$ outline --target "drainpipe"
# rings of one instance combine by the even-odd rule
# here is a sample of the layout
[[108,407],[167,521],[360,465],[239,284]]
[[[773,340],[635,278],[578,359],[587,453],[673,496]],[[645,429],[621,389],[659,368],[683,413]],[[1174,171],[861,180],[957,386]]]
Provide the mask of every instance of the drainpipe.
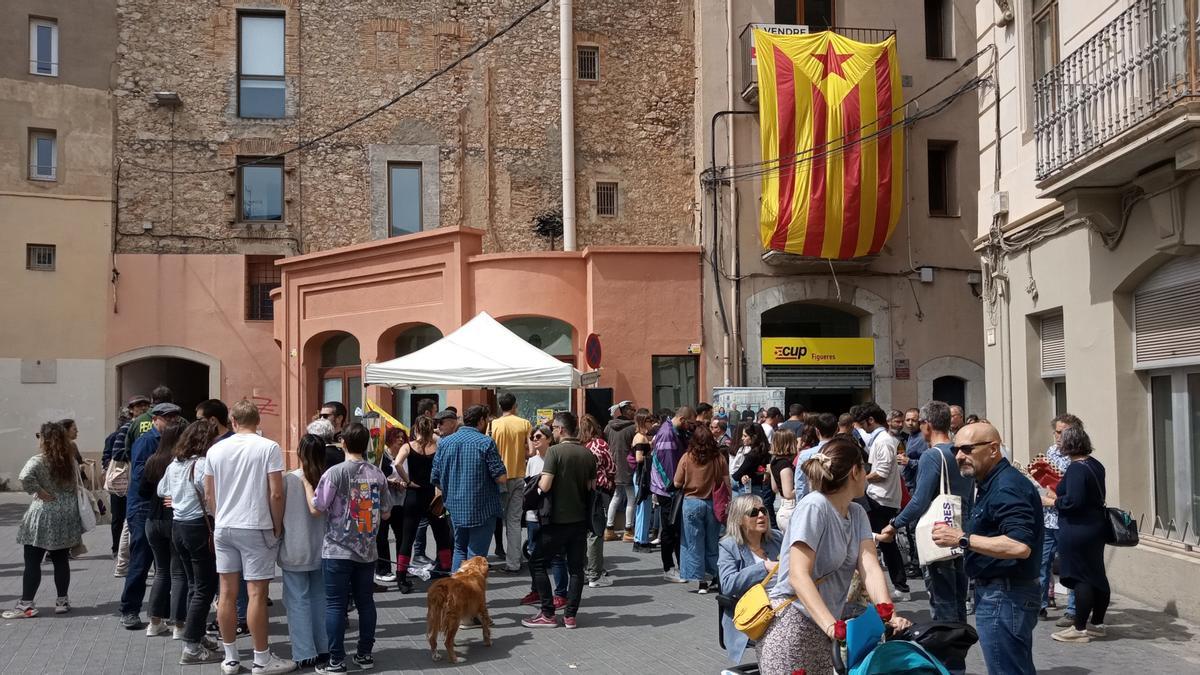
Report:
[[[722,295],[721,280],[718,258],[719,204],[719,192],[722,182],[718,175],[716,156],[716,128],[718,122],[723,116],[757,114],[757,111],[727,109],[714,113],[710,121],[710,168],[712,199],[712,244],[709,257],[716,293],[717,304],[724,334],[723,349],[723,372],[724,386],[730,386],[730,338],[731,330]],[[736,220],[736,204],[732,207],[730,225],[735,240],[739,236],[735,226]],[[733,137],[731,121],[726,123],[729,128],[729,138]],[[731,202],[733,202],[733,189],[731,180]],[[735,306],[731,310],[736,313],[739,309]]]
[[[739,335],[740,310],[737,291],[738,281],[735,277],[730,286],[731,329],[726,333],[725,358],[725,387],[733,384],[742,385],[741,377],[736,378],[735,382],[730,383],[730,358],[736,358],[741,363]],[[727,109],[734,109],[735,85],[734,77],[735,69],[735,52],[741,47],[734,33],[733,0],[726,0],[725,14],[726,22],[726,83]],[[729,222],[732,235],[731,239],[730,268],[737,277],[738,240],[737,213],[738,206],[737,191],[731,180],[729,199]],[[727,137],[727,166],[735,166],[734,131],[732,120],[726,125]],[[719,222],[714,211],[714,228]],[[714,259],[718,254],[715,249],[712,253]],[[740,367],[733,372],[740,373]]]
[[560,102],[562,178],[563,228],[564,251],[576,251],[575,204],[575,156],[574,133],[573,78],[573,0],[560,0]]

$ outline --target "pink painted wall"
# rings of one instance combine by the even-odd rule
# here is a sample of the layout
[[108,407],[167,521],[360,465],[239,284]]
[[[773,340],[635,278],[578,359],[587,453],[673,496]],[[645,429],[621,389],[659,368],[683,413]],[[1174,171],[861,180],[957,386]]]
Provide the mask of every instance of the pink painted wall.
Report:
[[111,359],[125,352],[146,347],[181,347],[203,353],[219,361],[221,366],[221,391],[209,393],[229,403],[245,397],[257,401],[262,413],[264,434],[277,440],[281,435],[280,349],[273,337],[273,324],[268,321],[246,321],[245,316],[245,257],[240,255],[184,255],[122,254],[116,256],[116,266],[120,274],[116,292],[117,313],[109,314],[106,347],[107,357]]
[[[699,249],[691,247],[594,248],[580,252],[530,252],[480,255],[482,231],[469,228],[441,228],[427,232],[280,260],[284,283],[276,303],[276,334],[283,343],[283,406],[285,447],[290,449],[317,405],[317,361],[321,344],[333,331],[348,332],[359,340],[363,364],[394,358],[392,342],[401,329],[415,323],[430,323],[447,335],[482,310],[499,319],[533,315],[553,317],[573,326],[577,367],[584,367],[583,342],[590,331],[600,334],[604,352],[600,386],[613,387],[616,399],[632,398],[649,405],[651,398],[651,355],[686,354],[689,344],[701,342]],[[372,386],[366,395],[389,406],[390,392]],[[476,392],[450,392],[452,403],[477,399]]]

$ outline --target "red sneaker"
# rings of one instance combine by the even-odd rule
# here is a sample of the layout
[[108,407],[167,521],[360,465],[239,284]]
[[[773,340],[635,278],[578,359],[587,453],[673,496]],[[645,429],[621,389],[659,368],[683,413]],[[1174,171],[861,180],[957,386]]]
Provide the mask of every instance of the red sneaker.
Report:
[[576,622],[576,617],[573,616],[569,617],[564,617],[563,624],[566,629],[574,629],[577,627]]
[[536,606],[540,605],[540,596],[536,591],[532,591],[526,595],[519,601],[519,605],[524,606]]
[[560,596],[554,596],[553,603],[555,610],[560,610],[564,608],[567,604],[567,598]]
[[528,628],[556,628],[558,624],[555,618],[540,612],[532,618],[522,620],[522,625]]

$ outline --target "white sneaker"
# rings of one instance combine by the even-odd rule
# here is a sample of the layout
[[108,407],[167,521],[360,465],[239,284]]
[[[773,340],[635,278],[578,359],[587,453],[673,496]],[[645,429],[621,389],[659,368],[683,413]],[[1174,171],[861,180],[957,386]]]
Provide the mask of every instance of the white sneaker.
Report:
[[241,671],[241,666],[240,661],[233,661],[227,660],[222,662],[221,668],[224,675],[238,675]]
[[166,623],[161,621],[157,622],[151,621],[147,626],[145,633],[147,637],[154,637],[169,632],[171,629]]
[[172,640],[182,640],[184,636],[185,626],[184,624],[177,624],[173,629]]
[[418,567],[428,565],[433,565],[433,560],[424,555],[420,555],[414,557],[410,562],[410,564]]
[[681,578],[677,568],[671,568],[663,574],[664,581],[665,580],[672,583],[687,583],[687,581]]
[[68,597],[64,597],[56,598],[55,608],[54,612],[57,614],[63,614],[69,612],[71,609],[71,605]]
[[1051,634],[1051,638],[1056,641],[1065,642],[1072,642],[1085,643],[1090,642],[1091,638],[1087,631],[1081,631],[1076,629],[1072,626]]
[[588,582],[588,586],[591,588],[603,588],[612,586],[614,582],[612,578],[606,574],[605,574],[592,581]]
[[661,543],[661,537],[657,537],[651,541],[650,544],[652,546],[659,546]]
[[386,574],[375,574],[374,578],[376,582],[382,584],[386,584],[395,583],[397,578],[395,573],[390,572]]
[[894,589],[891,592],[891,596],[894,602],[906,602],[911,601],[911,593],[907,593]]
[[1086,632],[1089,636],[1099,638],[1107,637],[1106,625],[1102,624],[1088,624],[1086,628]]
[[251,671],[253,675],[272,675],[285,673],[289,673],[296,670],[296,663],[289,659],[283,659],[271,653],[267,664],[262,665],[254,664]]

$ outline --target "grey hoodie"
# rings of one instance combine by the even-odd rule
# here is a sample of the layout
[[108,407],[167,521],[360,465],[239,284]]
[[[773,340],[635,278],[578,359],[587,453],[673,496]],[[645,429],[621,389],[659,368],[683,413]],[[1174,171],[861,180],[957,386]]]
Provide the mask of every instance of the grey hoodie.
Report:
[[632,439],[636,432],[634,422],[627,419],[613,418],[604,429],[604,438],[608,445],[616,470],[614,481],[616,485],[630,485],[633,481],[627,457],[630,452]]

